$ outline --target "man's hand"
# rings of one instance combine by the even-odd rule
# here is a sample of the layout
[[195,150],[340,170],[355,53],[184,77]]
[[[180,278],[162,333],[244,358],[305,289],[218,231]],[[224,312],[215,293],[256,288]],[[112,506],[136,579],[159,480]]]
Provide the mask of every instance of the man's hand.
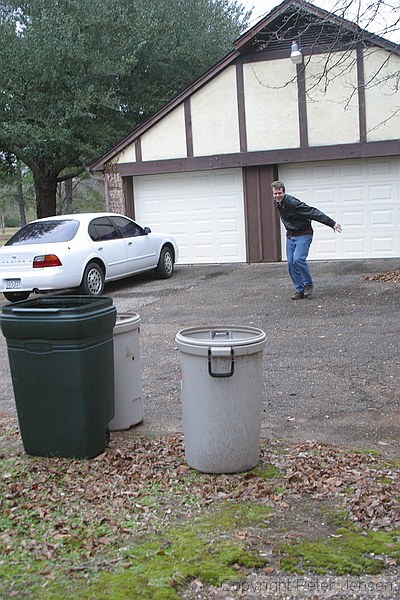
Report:
[[333,228],[334,232],[340,233],[342,232],[342,228],[340,224],[339,223],[335,223],[335,224]]

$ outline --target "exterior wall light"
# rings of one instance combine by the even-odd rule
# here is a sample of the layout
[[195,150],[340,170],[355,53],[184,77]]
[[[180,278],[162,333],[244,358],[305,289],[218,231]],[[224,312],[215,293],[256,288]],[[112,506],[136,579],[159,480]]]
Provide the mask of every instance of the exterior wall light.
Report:
[[301,64],[303,60],[303,56],[302,55],[301,50],[299,50],[298,43],[294,41],[293,40],[291,47],[291,52],[290,57],[294,65],[295,64]]

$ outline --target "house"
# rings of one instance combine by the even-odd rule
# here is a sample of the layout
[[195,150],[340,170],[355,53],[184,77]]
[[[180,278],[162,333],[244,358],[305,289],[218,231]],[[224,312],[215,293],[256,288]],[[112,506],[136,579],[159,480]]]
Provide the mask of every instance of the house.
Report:
[[[276,179],[283,180],[289,193],[325,212],[344,226],[342,235],[334,236],[331,229],[315,223],[316,234],[309,259],[342,259],[400,257],[400,93],[399,88],[400,50],[395,44],[365,31],[348,21],[300,0],[286,0],[234,42],[234,50],[221,60],[91,166],[91,172],[106,176],[108,209],[129,215],[156,230],[164,230],[177,237],[181,264],[278,261],[285,258],[284,236],[271,197],[270,183]],[[301,63],[294,64],[290,58],[293,48]]]

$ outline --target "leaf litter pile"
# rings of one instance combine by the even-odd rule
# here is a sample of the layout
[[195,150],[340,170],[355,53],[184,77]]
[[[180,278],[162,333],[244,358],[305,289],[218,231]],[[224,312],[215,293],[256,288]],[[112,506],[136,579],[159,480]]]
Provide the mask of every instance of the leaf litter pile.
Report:
[[378,274],[365,276],[364,279],[366,281],[377,281],[384,282],[393,281],[397,284],[400,285],[400,269],[396,270]]
[[[328,502],[335,510],[345,514],[348,522],[361,531],[377,531],[390,532],[400,527],[399,502],[399,465],[371,452],[351,452],[310,442],[289,445],[262,439],[260,462],[253,470],[245,473],[215,475],[198,473],[185,464],[183,437],[179,436],[135,437],[130,433],[112,434],[110,446],[104,454],[92,460],[79,460],[28,456],[23,451],[15,421],[2,422],[0,452],[2,463],[0,489],[2,500],[2,515],[0,519],[1,571],[7,567],[15,584],[15,593],[8,589],[8,596],[1,587],[9,585],[0,578],[0,596],[10,597],[18,594],[18,576],[26,583],[26,573],[37,564],[40,578],[52,580],[61,573],[85,576],[101,571],[125,568],[126,550],[153,533],[160,534],[166,528],[184,523],[194,523],[199,516],[230,504],[253,503],[271,508],[271,520],[261,533],[244,526],[234,533],[248,548],[252,547],[261,554],[274,543],[274,524],[281,538],[298,539],[318,528],[304,509],[310,501],[320,507]],[[281,572],[277,553],[263,569],[268,574]],[[307,531],[296,525],[296,512],[300,506]],[[398,561],[386,556],[385,568],[396,568]],[[288,531],[282,531],[282,523],[287,523]],[[334,535],[335,529],[331,528],[327,535]]]

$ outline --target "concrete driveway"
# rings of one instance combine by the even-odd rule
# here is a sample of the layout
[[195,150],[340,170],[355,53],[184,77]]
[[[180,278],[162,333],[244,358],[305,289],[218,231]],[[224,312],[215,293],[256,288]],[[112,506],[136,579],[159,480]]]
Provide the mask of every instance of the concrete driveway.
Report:
[[[106,295],[111,295],[119,312],[136,312],[141,316],[140,341],[143,376],[145,417],[143,423],[122,434],[127,436],[182,432],[179,372],[179,353],[175,344],[175,335],[181,328],[204,325],[250,325],[264,330],[268,337],[263,356],[264,395],[262,437],[283,441],[313,440],[353,449],[376,449],[388,455],[398,454],[400,435],[399,403],[400,387],[400,287],[392,281],[366,281],[363,276],[399,269],[399,260],[310,262],[315,281],[315,292],[311,298],[295,301],[290,299],[292,291],[285,263],[193,266],[177,266],[175,274],[170,280],[156,280],[146,275],[106,286]],[[1,351],[0,356],[0,414],[15,418],[16,414],[4,336],[0,336]]]

